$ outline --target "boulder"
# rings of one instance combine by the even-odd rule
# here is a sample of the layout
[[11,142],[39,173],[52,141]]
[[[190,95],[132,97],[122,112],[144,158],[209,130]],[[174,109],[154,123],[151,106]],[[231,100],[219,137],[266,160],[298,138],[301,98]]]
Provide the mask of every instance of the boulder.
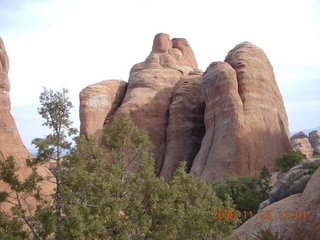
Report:
[[272,188],[269,195],[269,199],[260,204],[259,209],[260,210],[273,203],[294,194],[298,193],[302,193],[304,190],[306,185],[310,179],[309,167],[316,166],[320,166],[320,159],[313,158],[315,159],[305,159],[302,163],[295,166],[286,172],[280,171],[273,174],[273,175],[276,180],[274,184],[272,184]]
[[298,210],[306,212],[306,217],[296,221],[294,226],[295,226],[293,235],[295,240],[316,240],[320,239],[320,215],[319,211],[320,207],[320,190],[319,186],[320,178],[320,167],[313,175],[302,194],[301,193],[300,200],[298,206]]
[[295,134],[289,139],[294,150],[299,151],[304,154],[308,158],[312,157],[314,150],[311,145],[307,136],[304,132],[300,132]]
[[316,130],[313,131],[308,134],[309,141],[314,151],[314,155],[315,154],[319,155],[320,153],[320,139],[319,132]]
[[278,88],[271,65],[264,52],[259,48],[248,42],[243,42],[230,51],[223,63],[212,63],[203,75],[201,82],[202,91],[206,101],[205,117],[206,133],[200,150],[194,161],[191,171],[209,181],[219,180],[223,181],[226,175],[244,175],[258,177],[263,166],[267,167],[270,171],[276,171],[275,160],[291,149],[289,138],[288,122],[282,97]]
[[100,139],[103,135],[104,123],[112,120],[112,117],[117,109],[120,105],[124,97],[126,91],[127,83],[123,81],[119,80],[107,80],[89,86],[84,89],[80,92],[80,119],[81,123],[80,128],[80,134],[87,136],[94,135]]
[[169,117],[166,138],[166,147],[164,159],[160,175],[164,177],[166,181],[169,180],[173,173],[180,165],[181,161],[187,161],[187,170],[189,171],[192,165],[194,159],[199,150],[203,136],[205,131],[203,122],[204,110],[204,100],[201,94],[200,84],[199,80],[201,76],[201,72],[197,75],[183,76],[179,81],[174,88],[171,103],[169,109]]
[[[306,187],[302,193],[292,195],[272,204],[261,211],[251,219],[247,221],[233,232],[232,239],[257,239],[253,236],[261,229],[270,229],[273,234],[281,237],[285,240],[315,240],[320,239],[320,216],[319,212],[320,200],[320,191],[319,187],[320,175],[320,167],[312,176]],[[266,213],[268,210],[272,217],[270,219],[266,219],[262,214]]]

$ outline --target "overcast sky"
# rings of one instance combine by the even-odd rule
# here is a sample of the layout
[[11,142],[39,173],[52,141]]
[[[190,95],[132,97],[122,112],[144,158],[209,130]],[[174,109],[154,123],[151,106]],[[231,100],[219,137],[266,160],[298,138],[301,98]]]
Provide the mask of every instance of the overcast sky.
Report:
[[41,119],[37,115],[38,98],[43,86],[59,90],[65,87],[69,89],[71,98],[76,108],[73,112],[73,120],[79,128],[78,109],[79,103],[78,94],[85,86],[107,79],[121,79],[127,81],[130,69],[135,63],[144,61],[150,52],[154,35],[160,32],[168,33],[172,37],[180,37],[187,38],[196,56],[199,66],[203,71],[213,61],[221,61],[234,46],[243,41],[249,41],[263,49],[274,67],[276,78],[284,99],[289,120],[289,127],[291,131],[313,128],[320,125],[320,10],[320,1],[316,0],[222,0],[89,0],[0,0],[0,35],[3,39],[10,59],[10,74],[12,111],[25,144],[30,149],[30,140],[46,133],[41,126]]

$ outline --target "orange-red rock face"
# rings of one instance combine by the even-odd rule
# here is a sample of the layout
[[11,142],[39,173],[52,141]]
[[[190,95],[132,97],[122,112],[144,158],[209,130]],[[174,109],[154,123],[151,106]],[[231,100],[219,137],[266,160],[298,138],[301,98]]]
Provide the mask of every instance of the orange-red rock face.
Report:
[[19,165],[22,166],[24,165],[24,160],[30,155],[23,144],[21,138],[19,134],[14,120],[10,112],[11,108],[9,93],[10,89],[10,84],[8,79],[9,63],[8,57],[2,40],[0,37],[0,60],[1,58],[0,67],[0,160],[6,159],[10,155],[14,156]]
[[258,177],[262,167],[266,166],[270,171],[276,170],[275,159],[291,149],[289,138],[288,122],[282,98],[276,83],[272,67],[263,51],[252,44],[246,42],[236,46],[227,56],[224,63],[214,63],[210,65],[200,81],[206,101],[206,111],[205,115],[206,133],[200,150],[195,160],[191,171],[209,181],[218,180],[222,181],[226,175],[245,175]]
[[[192,172],[208,181],[223,180],[226,175],[243,175],[258,176],[262,167],[266,165],[271,171],[275,170],[275,159],[291,149],[289,139],[288,122],[282,98],[276,83],[272,67],[263,51],[259,48],[249,43],[240,44],[230,51],[224,62],[212,63],[204,74],[197,67],[197,63],[193,52],[187,40],[179,38],[170,40],[168,34],[159,34],[155,36],[151,53],[144,62],[134,65],[131,71],[124,99],[115,114],[123,112],[129,113],[134,122],[140,127],[148,131],[152,142],[154,146],[153,151],[156,161],[156,173],[169,179],[181,161],[187,161]],[[110,115],[110,111],[106,107],[104,112],[99,118],[99,127],[105,115]],[[86,134],[94,134],[93,128],[89,127]],[[90,118],[82,111],[82,118]],[[206,106],[204,111],[203,107],[204,101]]]
[[81,120],[80,133],[87,136],[96,135],[100,139],[102,136],[105,122],[110,120],[117,109],[120,105],[124,97],[126,91],[127,83],[123,81],[119,80],[110,80],[106,81],[103,81],[89,86],[82,90],[80,94],[80,122]]

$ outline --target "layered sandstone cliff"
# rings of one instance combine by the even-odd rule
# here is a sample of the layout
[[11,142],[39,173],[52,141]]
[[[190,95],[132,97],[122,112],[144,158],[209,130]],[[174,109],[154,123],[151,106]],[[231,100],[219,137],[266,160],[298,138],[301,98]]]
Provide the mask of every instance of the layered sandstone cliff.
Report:
[[[151,53],[144,62],[134,65],[131,70],[127,88],[122,87],[121,94],[111,87],[104,88],[112,85],[111,81],[106,81],[102,84],[96,84],[97,93],[86,88],[80,94],[80,107],[81,125],[81,134],[90,135],[100,131],[102,126],[108,124],[113,115],[124,112],[129,113],[134,122],[140,127],[148,131],[154,147],[152,150],[156,159],[155,170],[157,174],[163,176],[168,180],[179,165],[181,161],[187,161],[188,167],[192,172],[208,181],[223,180],[226,175],[243,175],[258,176],[263,165],[275,171],[275,159],[291,149],[289,139],[288,122],[282,98],[275,79],[271,65],[263,51],[259,48],[249,43],[242,43],[230,51],[224,62],[215,62],[210,65],[204,74],[197,67],[197,63],[193,52],[187,40],[179,38],[171,40],[167,34],[159,34],[155,36]],[[114,109],[120,100],[115,98],[117,94],[124,97],[119,107]],[[89,102],[98,102],[94,99],[100,99],[95,107],[89,106]],[[96,127],[94,118],[99,119]],[[107,97],[108,103],[103,102]],[[102,93],[106,97],[99,97]]]

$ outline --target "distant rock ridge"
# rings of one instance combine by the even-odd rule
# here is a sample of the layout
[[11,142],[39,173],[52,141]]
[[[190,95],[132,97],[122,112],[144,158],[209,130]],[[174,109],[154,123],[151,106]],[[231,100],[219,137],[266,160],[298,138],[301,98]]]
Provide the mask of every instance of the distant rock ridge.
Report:
[[227,56],[224,62],[214,62],[209,66],[204,74],[199,70],[195,56],[187,40],[182,38],[170,39],[168,34],[160,33],[155,36],[151,52],[144,62],[138,63],[132,67],[128,83],[121,81],[105,81],[90,86],[81,92],[80,99],[81,134],[88,136],[92,134],[102,137],[98,134],[112,120],[113,116],[123,112],[128,113],[138,126],[148,131],[154,147],[152,151],[155,157],[155,172],[169,180],[175,170],[179,166],[181,161],[187,161],[189,170],[208,181],[223,180],[226,175],[241,175],[258,176],[263,165],[268,167],[271,171],[275,171],[275,159],[291,149],[289,138],[288,122],[282,98],[275,79],[271,64],[262,50],[250,43],[245,42],[236,46]]
[[318,130],[314,130],[310,132],[308,136],[303,132],[302,131],[297,133],[292,136],[291,135],[290,141],[292,146],[294,150],[299,151],[304,154],[308,158],[313,157],[311,156],[320,154],[320,138]]

